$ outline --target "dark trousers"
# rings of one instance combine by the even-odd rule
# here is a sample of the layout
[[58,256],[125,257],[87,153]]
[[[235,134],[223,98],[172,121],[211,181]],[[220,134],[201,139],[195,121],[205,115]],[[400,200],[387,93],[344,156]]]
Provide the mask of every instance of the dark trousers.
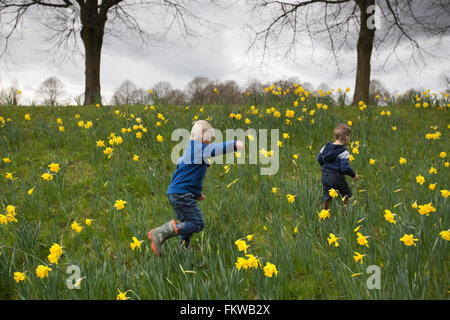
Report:
[[347,197],[344,199],[348,200],[352,196],[352,192],[346,180],[345,176],[338,173],[322,172],[322,178],[323,192],[322,201],[326,202],[331,200],[331,196],[329,194],[329,190],[332,188],[338,191],[341,197]]

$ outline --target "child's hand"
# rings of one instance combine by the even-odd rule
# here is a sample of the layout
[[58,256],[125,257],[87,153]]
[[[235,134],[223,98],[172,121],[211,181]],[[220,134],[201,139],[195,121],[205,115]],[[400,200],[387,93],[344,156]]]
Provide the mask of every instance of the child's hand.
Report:
[[238,140],[237,142],[236,140],[236,148],[238,151],[243,150],[244,146],[243,142]]
[[205,198],[205,197],[203,194],[201,195],[197,198],[198,201],[206,199]]
[[356,173],[355,176],[353,178],[354,181],[357,181],[359,177],[358,176]]

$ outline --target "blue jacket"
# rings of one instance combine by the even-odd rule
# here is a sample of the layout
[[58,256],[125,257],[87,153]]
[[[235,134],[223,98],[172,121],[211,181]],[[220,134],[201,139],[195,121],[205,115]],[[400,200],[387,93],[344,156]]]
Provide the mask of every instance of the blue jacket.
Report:
[[210,166],[208,159],[216,156],[235,151],[236,147],[235,141],[225,142],[206,145],[198,141],[190,140],[185,152],[177,161],[177,167],[172,177],[172,179],[167,191],[167,194],[178,193],[183,193],[192,192],[197,199],[202,193],[202,183],[206,173],[207,167]]
[[348,175],[353,178],[355,174],[349,163],[349,153],[345,147],[346,146],[335,144],[329,142],[322,148],[317,156],[317,160],[321,166],[323,172],[327,172],[338,173],[344,175]]

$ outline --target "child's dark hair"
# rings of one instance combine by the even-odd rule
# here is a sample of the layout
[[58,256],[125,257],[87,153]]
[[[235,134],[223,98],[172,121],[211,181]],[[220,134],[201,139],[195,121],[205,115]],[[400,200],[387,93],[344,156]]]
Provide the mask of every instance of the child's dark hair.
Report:
[[337,125],[334,130],[334,135],[336,140],[341,140],[345,138],[346,137],[351,135],[351,128],[344,123],[340,123],[342,124]]

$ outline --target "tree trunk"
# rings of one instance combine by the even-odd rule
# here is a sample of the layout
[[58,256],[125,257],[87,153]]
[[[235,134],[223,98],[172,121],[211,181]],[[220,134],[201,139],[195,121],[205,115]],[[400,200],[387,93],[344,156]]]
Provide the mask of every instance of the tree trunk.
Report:
[[357,45],[357,66],[355,88],[352,105],[357,105],[361,101],[367,104],[369,100],[370,75],[371,71],[371,58],[375,32],[375,28],[372,26],[368,26],[368,20],[370,15],[367,11],[368,6],[374,5],[375,0],[355,0],[359,6],[361,15],[360,18],[360,30]]
[[97,1],[91,1],[93,0],[85,2],[87,3],[81,8],[81,20],[82,24],[81,35],[85,50],[85,94],[84,105],[101,103],[100,80],[100,74],[101,52],[103,40],[105,23],[107,19],[106,14],[100,14],[97,9]]

